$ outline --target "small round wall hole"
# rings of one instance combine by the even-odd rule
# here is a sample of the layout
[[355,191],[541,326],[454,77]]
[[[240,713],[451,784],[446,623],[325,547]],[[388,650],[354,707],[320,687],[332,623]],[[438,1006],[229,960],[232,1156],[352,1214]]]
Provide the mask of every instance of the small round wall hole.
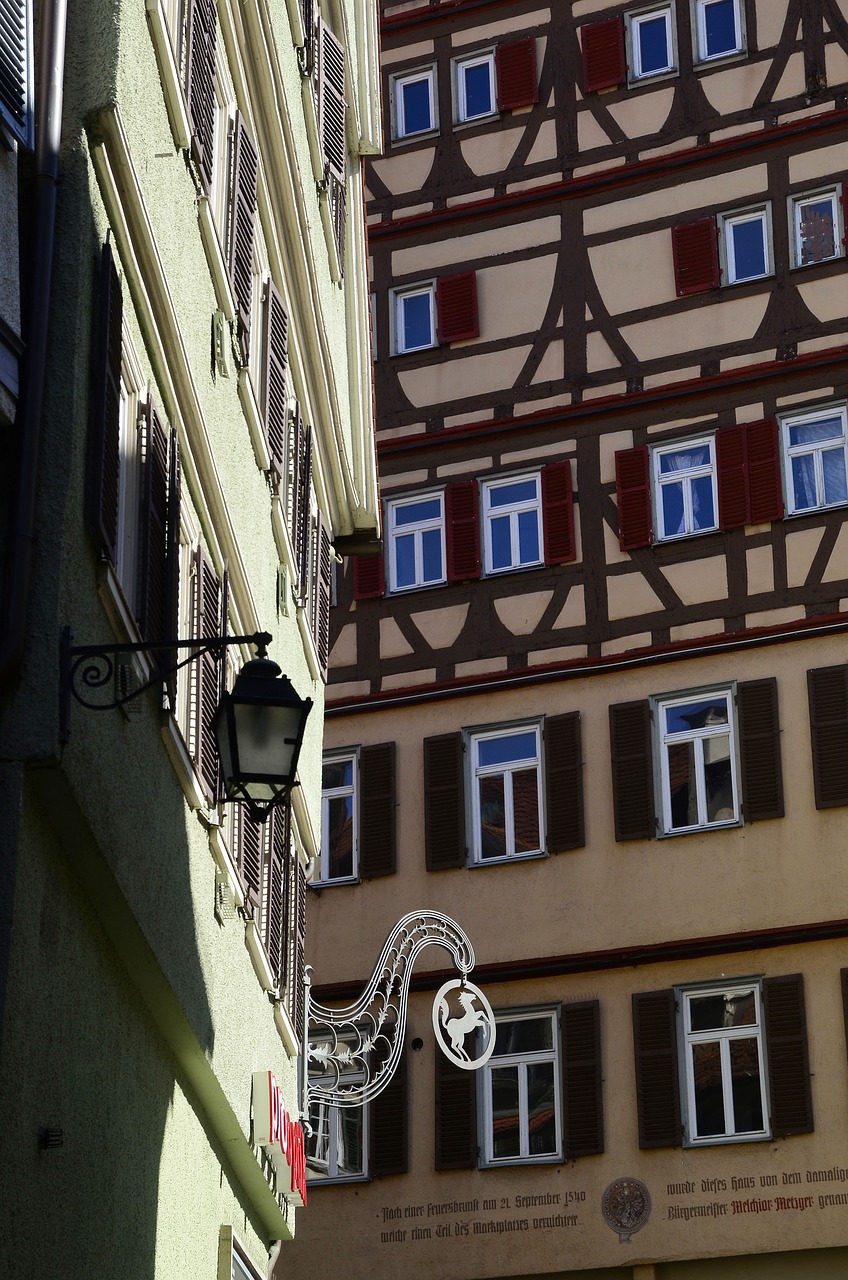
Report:
[[411,1047],[414,1052],[419,1052],[423,1047],[423,1040],[419,1037],[415,1037],[411,1043]]

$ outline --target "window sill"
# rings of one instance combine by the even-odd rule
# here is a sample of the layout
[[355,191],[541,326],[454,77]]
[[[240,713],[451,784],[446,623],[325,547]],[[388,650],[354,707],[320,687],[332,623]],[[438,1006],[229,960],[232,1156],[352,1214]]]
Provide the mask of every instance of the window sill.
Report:
[[235,319],[236,308],[227,266],[221,247],[209,199],[205,194],[198,197],[198,220],[218,306],[227,322],[231,322]]
[[214,824],[209,826],[209,847],[216,865],[226,880],[233,896],[234,904],[238,909],[243,909],[245,904],[244,892],[241,881],[222,833],[221,825]]
[[535,851],[535,852],[484,859],[476,859],[466,864],[471,869],[486,868],[492,866],[501,866],[547,859],[549,855],[545,850]]
[[720,67],[726,67],[727,65],[744,61],[747,57],[748,53],[747,49],[742,49],[736,51],[700,59],[693,62],[693,69],[697,73],[707,70],[715,66]]
[[309,887],[315,891],[320,891],[331,888],[355,885],[361,883],[361,878],[355,875],[350,877],[319,880],[318,879],[309,881]]
[[247,920],[245,927],[245,943],[257,976],[264,991],[277,995],[277,989],[264,946],[258,932],[256,925],[253,920]]
[[688,827],[688,828],[667,831],[661,830],[657,832],[657,839],[668,839],[708,833],[743,827],[744,823],[740,817],[725,821],[712,823],[708,825]]
[[189,807],[193,810],[204,810],[207,806],[207,802],[178,725],[174,717],[170,714],[165,717],[161,732],[166,749],[179,781]]
[[287,1054],[290,1059],[295,1059],[301,1054],[302,1048],[298,1043],[294,1027],[286,1009],[281,1002],[277,1001],[274,1006],[274,1021]]
[[271,461],[268,449],[266,435],[251,375],[248,368],[244,367],[238,371],[238,391],[241,404],[247,423],[257,465],[260,470],[267,472],[271,470]]
[[447,585],[447,579],[442,579],[435,582],[418,584],[418,583],[402,587],[389,587],[386,592],[386,596],[404,596],[416,591],[430,591]]
[[411,134],[392,136],[391,141],[391,147],[408,146],[416,143],[425,142],[432,142],[440,137],[440,127],[437,125],[431,129]]
[[183,89],[161,0],[146,0],[147,17],[158,65],[169,122],[176,147],[187,150],[191,141],[191,130]]
[[307,1169],[307,1185],[309,1193],[323,1186],[329,1186],[338,1187],[351,1184],[358,1185],[369,1182],[371,1180],[367,1172],[360,1174],[348,1176],[326,1177],[311,1178]]
[[712,1136],[701,1139],[690,1139],[683,1137],[683,1148],[688,1150],[718,1146],[737,1145],[743,1143],[760,1143],[772,1141],[771,1135],[767,1133],[759,1134],[745,1134],[725,1136]]

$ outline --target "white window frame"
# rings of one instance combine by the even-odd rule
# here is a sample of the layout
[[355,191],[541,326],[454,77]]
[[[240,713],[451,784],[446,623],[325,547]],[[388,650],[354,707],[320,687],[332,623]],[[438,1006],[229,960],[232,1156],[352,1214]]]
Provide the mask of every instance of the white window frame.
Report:
[[[512,1054],[492,1055],[481,1071],[482,1080],[480,1116],[483,1139],[480,1162],[483,1167],[504,1167],[528,1164],[546,1164],[561,1161],[563,1149],[562,1096],[562,1070],[560,1058],[559,1008],[527,1008],[495,1011],[496,1023],[550,1019],[552,1048],[548,1050],[526,1051]],[[493,1100],[492,1071],[500,1067],[516,1066],[526,1068],[542,1062],[552,1062],[555,1104],[556,1150],[551,1154],[534,1155],[529,1152],[529,1128],[527,1070],[519,1070],[519,1116],[521,1153],[517,1156],[496,1157],[494,1153],[493,1132]]]
[[[357,1108],[340,1108],[320,1099],[313,1101],[310,1110],[309,1120],[313,1130],[313,1137],[307,1140],[307,1155],[306,1174],[308,1185],[314,1186],[367,1181],[369,1177],[369,1106],[367,1102]],[[360,1112],[362,1125],[361,1170],[339,1171],[339,1131],[342,1110]],[[327,1124],[325,1161],[316,1154],[308,1154],[310,1145],[321,1133],[322,1122],[326,1119]],[[364,1083],[364,1073],[344,1072],[345,1084]],[[325,1077],[311,1077],[311,1083],[332,1085],[336,1078],[329,1075]],[[315,1164],[322,1164],[326,1169],[326,1175],[315,1172]]]
[[[760,979],[743,979],[674,989],[679,1011],[679,1035],[682,1084],[681,1090],[684,1106],[684,1145],[688,1147],[722,1145],[733,1143],[767,1140],[771,1137],[767,1080],[767,1056],[765,1050],[765,1030]],[[699,1135],[697,1131],[692,1046],[697,1043],[719,1043],[724,1111],[729,1131],[722,1135]],[[730,1059],[730,1045],[733,1039],[753,1039],[757,1040],[760,1072],[759,1076],[763,1122],[763,1129],[736,1131],[733,1107]],[[691,1031],[691,1000],[695,998],[743,996],[753,992],[755,1000],[756,1021],[752,1024],[698,1031]]]
[[[350,750],[326,752],[322,761],[322,772],[326,765],[349,763],[351,767],[351,782],[342,786],[329,788],[322,787],[321,800],[321,839],[318,874],[314,883],[324,885],[357,883],[359,876],[358,863],[359,799],[359,761],[358,750]],[[350,875],[335,876],[330,873],[329,822],[329,809],[331,800],[347,797],[351,799],[352,846],[352,871]]]
[[[781,450],[788,515],[801,515],[846,506],[846,500],[828,503],[824,499],[824,488],[822,450],[839,447],[837,439],[804,446],[790,446],[790,427],[815,422],[823,418],[838,416],[842,419],[843,458],[848,482],[848,408],[844,402],[814,408],[809,410],[780,416],[781,438]],[[817,498],[822,499],[813,506],[801,507],[797,506],[794,478],[791,462],[794,456],[813,454]]]
[[[456,58],[453,62],[454,120],[456,124],[473,123],[483,120],[488,120],[498,115],[496,78],[495,73],[495,49],[488,49],[477,53]],[[472,115],[468,114],[464,69],[487,64],[489,76],[491,107],[489,111]]]
[[[433,349],[438,345],[436,323],[435,281],[427,281],[411,286],[391,290],[392,348],[393,354],[400,355]],[[405,341],[405,326],[403,316],[403,308],[405,300],[411,297],[429,295],[430,341],[414,345],[407,345]]]
[[[469,815],[472,828],[470,846],[472,865],[479,866],[495,865],[544,856],[546,847],[544,778],[542,748],[542,720],[530,720],[465,731],[470,775],[470,796]],[[535,766],[537,777],[537,796],[539,845],[537,849],[517,852],[515,848],[515,822],[513,796],[512,774]],[[484,857],[482,847],[482,817],[480,797],[480,782],[483,778],[504,774],[504,828],[506,839],[507,853],[496,857]],[[495,765],[480,765],[479,760],[479,747],[481,743],[515,736],[528,732],[535,733],[536,750],[534,755]]]
[[[793,267],[804,268],[819,265],[845,256],[845,249],[843,239],[845,233],[842,204],[842,183],[836,183],[812,192],[808,191],[789,197],[788,201]],[[801,212],[804,205],[819,202],[826,199],[830,199],[833,212],[834,242],[834,252],[826,257],[806,263],[802,261],[803,247],[801,236]]]
[[703,65],[738,57],[746,51],[746,33],[744,17],[744,6],[741,0],[732,0],[737,39],[736,48],[711,54],[707,50],[706,12],[709,7],[724,0],[692,0],[693,10],[693,32],[694,60],[696,65]]
[[[678,74],[678,62],[674,3],[668,2],[625,13],[625,23],[627,58],[629,73],[629,80],[631,84],[650,79],[654,80]],[[641,67],[641,52],[639,38],[639,28],[644,21],[654,19],[661,14],[665,19],[667,42],[670,60],[669,65],[654,71],[643,71]]]
[[[446,546],[444,489],[417,493],[413,495],[389,500],[386,505],[386,536],[388,548],[388,591],[394,594],[439,585],[446,582]],[[395,546],[398,538],[410,535],[414,536],[415,568],[415,579],[411,584],[398,585]],[[424,580],[422,534],[433,530],[440,530],[441,573],[438,578]],[[397,512],[406,507],[431,499],[439,499],[439,512],[438,516],[411,524],[398,526],[396,520]]]
[[[720,234],[719,239],[722,273],[722,283],[726,285],[751,283],[774,275],[773,243],[770,202],[763,202],[749,207],[720,214],[719,219]],[[732,231],[734,227],[743,223],[757,221],[761,222],[764,251],[765,269],[761,274],[741,277],[737,275]]]
[[[695,832],[717,830],[741,825],[740,765],[738,755],[738,737],[736,721],[736,685],[712,686],[652,697],[651,704],[656,736],[655,765],[658,778],[658,794],[661,798],[660,836],[674,837]],[[671,785],[666,747],[692,741],[694,745],[697,821],[684,826],[673,827]],[[707,815],[706,778],[710,738],[729,736],[729,757],[733,806],[731,816],[710,820]],[[727,724],[721,723],[714,728],[705,727],[676,732],[667,730],[666,712],[670,709],[723,696],[727,706]]]
[[[541,485],[541,476],[539,472],[532,472],[500,477],[496,480],[484,482],[481,487],[484,537],[484,568],[487,575],[506,573],[539,565],[544,562],[544,532]],[[518,525],[519,512],[536,511],[539,556],[531,560],[520,560]],[[510,520],[510,539],[511,563],[495,569],[493,562],[492,525],[493,518],[508,516]],[[508,507],[492,508],[491,497],[493,492],[510,484],[535,481],[535,497]]]
[[[715,531],[718,527],[718,496],[715,448],[715,437],[711,435],[692,440],[651,447],[651,468],[655,523],[658,541],[667,541],[696,536]],[[711,480],[714,521],[712,525],[696,528],[691,481],[709,475]],[[684,530],[670,532],[665,529],[662,496],[662,488],[682,482],[684,511]],[[661,459],[668,454],[680,453],[703,446],[708,446],[710,454],[709,462],[680,472],[661,473]]]
[[[436,92],[436,68],[434,64],[390,76],[390,89],[392,132],[392,141],[397,142],[426,137],[437,131],[439,126],[438,115],[438,96]],[[408,130],[406,126],[403,93],[404,84],[417,82],[421,80],[427,80],[430,112],[430,125],[425,129]]]

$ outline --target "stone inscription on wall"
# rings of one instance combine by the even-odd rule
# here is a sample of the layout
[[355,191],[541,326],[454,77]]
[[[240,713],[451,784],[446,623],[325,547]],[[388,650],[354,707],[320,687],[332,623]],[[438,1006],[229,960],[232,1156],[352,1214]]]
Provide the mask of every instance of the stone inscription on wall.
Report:
[[577,1226],[580,1220],[579,1207],[585,1206],[586,1190],[571,1191],[421,1203],[408,1205],[382,1206],[381,1244],[398,1244],[427,1240],[446,1240],[472,1236],[543,1231],[557,1231]]
[[798,1214],[810,1211],[827,1210],[848,1205],[848,1168],[839,1166],[828,1168],[785,1171],[778,1173],[693,1180],[667,1184],[665,1190],[669,1199],[678,1202],[667,1205],[663,1216],[670,1221],[766,1214]]

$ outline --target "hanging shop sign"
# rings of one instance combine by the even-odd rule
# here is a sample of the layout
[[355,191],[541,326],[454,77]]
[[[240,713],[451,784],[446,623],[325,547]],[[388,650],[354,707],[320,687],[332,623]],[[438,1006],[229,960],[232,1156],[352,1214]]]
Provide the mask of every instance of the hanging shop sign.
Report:
[[289,1203],[301,1207],[307,1202],[304,1132],[301,1124],[291,1116],[286,1107],[282,1091],[271,1071],[253,1072],[253,1110],[254,1142],[265,1150],[277,1174],[278,1188]]

